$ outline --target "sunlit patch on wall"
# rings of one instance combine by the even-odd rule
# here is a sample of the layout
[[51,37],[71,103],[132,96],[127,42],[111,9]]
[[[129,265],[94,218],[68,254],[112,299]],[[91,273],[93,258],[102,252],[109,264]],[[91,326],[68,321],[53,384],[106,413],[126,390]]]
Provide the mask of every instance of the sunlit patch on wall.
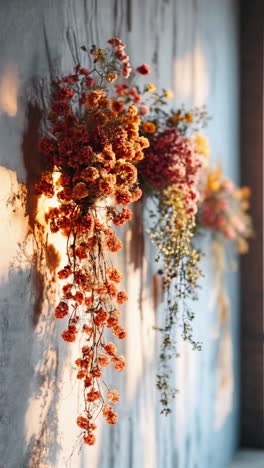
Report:
[[[23,199],[23,194],[25,194],[25,187],[18,183],[17,177],[15,172],[7,169],[4,167],[0,167],[0,204],[1,212],[0,235],[0,256],[1,260],[0,265],[0,281],[6,281],[10,267],[19,254],[20,247],[26,239],[29,230],[28,219],[25,212],[25,207]],[[26,259],[32,255],[32,245],[25,246],[26,249],[25,256],[19,260],[19,268],[23,269],[27,263]]]
[[[44,243],[45,255],[46,281],[46,285],[47,292],[51,292],[53,294],[48,294],[50,302],[54,305],[57,299],[56,295],[57,291],[57,278],[56,271],[60,266],[62,267],[67,263],[66,246],[66,238],[59,233],[54,234],[50,232],[47,225],[46,216],[51,208],[59,206],[59,203],[56,194],[51,198],[46,197],[42,194],[38,200],[36,216],[36,224],[40,227],[39,231],[40,241]],[[57,181],[60,175],[59,173],[53,173],[54,184]],[[49,274],[46,273],[49,269]]]
[[19,84],[17,71],[15,66],[10,64],[5,69],[0,76],[0,111],[12,117],[13,117],[17,114],[18,102],[18,96]]
[[224,245],[220,242],[214,241],[211,250],[214,263],[214,286],[211,292],[211,298],[209,302],[209,311],[217,310],[217,320],[212,330],[212,338],[218,341],[218,348],[216,376],[216,389],[214,415],[214,428],[217,432],[221,430],[233,409],[234,387],[233,348],[230,304],[227,292],[225,288],[225,278],[226,266]]
[[192,50],[186,54],[177,58],[174,63],[173,78],[173,87],[176,98],[180,97],[182,100],[191,102],[193,105],[200,106],[206,103],[209,92],[209,88],[208,67],[203,48],[201,47],[199,38],[197,38]]
[[233,407],[234,380],[233,371],[233,351],[232,338],[230,332],[227,330],[222,338],[220,343],[217,374],[217,389],[215,407],[215,420],[214,422],[215,430],[220,431],[226,421],[227,417],[231,414]]

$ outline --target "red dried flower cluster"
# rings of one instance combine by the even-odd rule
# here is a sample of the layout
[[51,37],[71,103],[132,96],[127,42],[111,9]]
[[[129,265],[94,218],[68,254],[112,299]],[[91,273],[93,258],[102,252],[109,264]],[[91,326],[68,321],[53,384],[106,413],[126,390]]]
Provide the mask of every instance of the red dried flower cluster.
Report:
[[129,61],[129,56],[125,54],[124,50],[125,48],[125,44],[118,38],[112,38],[108,40],[108,43],[112,45],[116,58],[121,62],[123,66],[122,69],[122,73],[125,78],[127,78],[131,75],[132,68]]
[[[84,442],[92,446],[95,442],[94,432],[96,415],[103,409],[103,414],[108,424],[115,424],[118,416],[110,406],[106,405],[102,385],[103,369],[112,364],[117,371],[122,371],[125,367],[125,357],[117,355],[117,347],[111,342],[105,343],[105,330],[110,329],[113,335],[122,341],[126,336],[126,331],[120,324],[121,311],[117,307],[128,300],[126,292],[117,287],[123,277],[106,257],[106,252],[114,253],[122,248],[122,243],[116,235],[112,225],[119,226],[132,218],[132,211],[126,206],[141,197],[141,191],[138,187],[137,170],[133,164],[143,158],[143,150],[149,144],[147,139],[139,135],[140,120],[135,107],[130,106],[126,109],[117,109],[114,100],[108,97],[101,83],[112,81],[110,75],[119,74],[121,68],[123,75],[127,75],[130,66],[121,41],[117,37],[108,41],[112,46],[112,54],[106,63],[107,54],[105,50],[93,48],[91,52],[94,59],[94,68],[91,72],[78,66],[73,74],[65,77],[54,84],[55,90],[52,101],[47,134],[41,138],[39,146],[46,163],[46,168],[36,189],[37,193],[49,197],[55,196],[59,206],[50,208],[46,216],[46,220],[52,233],[60,232],[67,237],[67,248],[68,264],[58,272],[59,279],[63,281],[61,300],[55,309],[55,316],[59,319],[68,318],[68,324],[61,337],[67,342],[75,342],[79,333],[84,341],[81,355],[76,362],[78,369],[77,378],[83,381],[85,408],[85,415],[77,417],[77,423],[84,431]],[[118,391],[108,389],[108,399],[112,404],[119,401]],[[96,78],[100,79],[99,86],[96,85]],[[54,173],[59,173],[55,182]],[[116,207],[121,204],[121,210]]]
[[115,92],[117,96],[117,101],[119,105],[124,105],[123,101],[129,101],[132,103],[137,104],[141,102],[142,98],[139,92],[136,87],[131,87],[127,84],[125,83],[121,83],[123,84],[117,84],[115,87]]
[[136,68],[136,70],[139,74],[143,75],[147,75],[151,73],[151,68],[146,64],[142,64],[142,65]]
[[198,191],[197,186],[201,164],[200,159],[194,151],[191,141],[180,133],[176,128],[168,128],[157,133],[152,137],[150,147],[145,150],[145,159],[139,165],[139,170],[142,177],[151,187],[159,189],[163,188],[169,185],[175,185],[184,196],[184,201],[187,208],[187,213],[191,214],[195,214],[197,210]]

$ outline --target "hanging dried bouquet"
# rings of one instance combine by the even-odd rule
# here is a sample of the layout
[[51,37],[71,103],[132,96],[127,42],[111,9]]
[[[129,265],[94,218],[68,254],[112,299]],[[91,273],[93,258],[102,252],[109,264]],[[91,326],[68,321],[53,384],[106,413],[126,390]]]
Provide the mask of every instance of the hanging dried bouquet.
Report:
[[[197,132],[207,124],[208,116],[205,108],[197,109],[188,112],[183,108],[176,110],[168,110],[168,99],[172,98],[172,93],[168,90],[158,93],[154,84],[148,83],[142,91],[138,86],[117,85],[115,89],[119,99],[128,106],[132,104],[137,106],[142,119],[140,130],[140,134],[148,138],[150,143],[149,147],[144,150],[144,159],[137,164],[143,193],[151,199],[149,215],[151,219],[151,225],[148,230],[150,237],[156,246],[158,251],[157,261],[161,258],[162,266],[160,271],[165,291],[166,310],[162,325],[158,328],[162,333],[162,342],[160,356],[160,369],[157,376],[157,386],[161,392],[162,411],[166,414],[170,411],[170,398],[175,395],[175,390],[170,384],[170,359],[176,355],[177,331],[179,329],[184,340],[190,342],[194,349],[200,349],[201,344],[194,340],[192,330],[193,312],[190,306],[190,300],[197,299],[198,280],[201,275],[198,263],[201,255],[193,246],[192,241],[195,225],[199,198],[198,185],[201,172],[205,159],[208,155],[209,149],[206,139]],[[146,65],[141,67],[141,74],[148,74],[149,70]]]
[[53,83],[53,91],[45,134],[41,137],[39,146],[45,168],[36,189],[37,194],[55,198],[57,206],[50,208],[45,216],[51,233],[61,232],[66,238],[67,264],[57,273],[62,285],[61,299],[55,309],[55,318],[68,320],[62,335],[63,340],[70,343],[80,339],[82,344],[80,357],[75,361],[78,368],[77,376],[83,383],[84,411],[77,419],[78,426],[83,429],[83,441],[92,446],[95,442],[96,418],[101,411],[107,423],[113,424],[117,423],[118,414],[112,405],[118,402],[120,398],[118,390],[108,388],[103,375],[104,368],[112,364],[117,371],[122,371],[126,365],[124,356],[119,355],[116,344],[106,338],[106,330],[110,329],[114,338],[122,340],[127,336],[121,322],[120,306],[128,300],[126,292],[118,286],[122,279],[121,273],[115,268],[109,255],[122,249],[122,243],[116,234],[115,227],[122,225],[132,217],[132,211],[126,206],[142,197],[138,184],[137,170],[134,164],[143,159],[143,151],[149,144],[147,138],[139,134],[140,119],[135,105],[125,107],[111,96],[111,87],[120,74],[127,79],[131,71],[129,59],[124,50],[125,46],[118,37],[108,40],[109,45],[105,50],[93,46],[90,51],[83,47],[85,51],[91,54],[93,65],[90,70],[77,66],[73,73]]
[[249,187],[237,187],[232,180],[224,175],[220,166],[214,168],[209,165],[205,170],[201,179],[200,190],[200,198],[199,209],[197,215],[197,224],[200,229],[205,229],[210,231],[217,242],[225,244],[227,240],[235,243],[238,254],[243,254],[247,253],[249,248],[248,239],[253,236],[252,219],[248,212],[250,205],[249,201],[251,193]]

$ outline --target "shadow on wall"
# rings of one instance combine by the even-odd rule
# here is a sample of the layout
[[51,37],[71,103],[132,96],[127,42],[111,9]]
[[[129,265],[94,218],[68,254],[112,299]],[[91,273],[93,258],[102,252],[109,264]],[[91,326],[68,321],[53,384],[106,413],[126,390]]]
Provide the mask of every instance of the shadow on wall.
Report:
[[[38,157],[38,144],[39,130],[41,119],[41,112],[37,104],[29,104],[26,112],[26,116],[28,124],[23,136],[22,147],[22,153],[24,164],[26,171],[26,180],[27,194],[25,210],[29,221],[29,227],[35,234],[38,198],[34,192],[35,185],[40,175],[41,170],[40,157]],[[32,284],[35,294],[34,293],[33,315],[32,317],[33,325],[36,326],[40,316],[44,298],[44,293],[45,283],[43,274],[38,267],[38,257],[43,255],[41,241],[35,237],[38,249],[42,249],[33,257],[35,266],[32,276]]]
[[[38,198],[35,194],[35,185],[39,178],[43,165],[38,150],[39,130],[42,116],[42,112],[37,104],[29,103],[26,114],[28,124],[23,136],[22,147],[22,154],[26,172],[26,180],[27,194],[25,210],[28,217],[29,227],[34,239],[34,247],[32,267],[32,277],[31,281],[33,290],[32,299],[32,323],[35,329],[35,333],[32,337],[33,341],[33,353],[31,357],[34,361],[34,388],[31,387],[32,393],[29,398],[25,418],[25,435],[27,447],[26,466],[31,467],[43,465],[53,457],[54,464],[56,455],[55,443],[51,444],[57,440],[57,427],[56,408],[58,400],[57,376],[58,370],[58,353],[56,348],[54,319],[50,318],[50,298],[55,295],[55,272],[59,262],[59,256],[52,244],[49,244],[44,227],[37,222],[38,206]],[[37,96],[38,89],[35,85]]]
[[0,428],[2,452],[0,465],[12,468],[19,466],[27,467],[48,466],[47,460],[56,462],[57,419],[58,387],[58,357],[54,320],[50,316],[50,300],[54,294],[55,270],[59,261],[59,257],[54,247],[49,244],[44,231],[36,220],[38,200],[34,193],[34,187],[41,169],[37,149],[41,112],[37,105],[29,104],[27,111],[28,124],[23,136],[22,147],[22,154],[27,174],[25,187],[17,182],[15,173],[4,168],[1,171],[1,211],[2,215],[1,238],[1,246],[4,250],[4,264],[1,269],[0,305],[1,365],[0,371],[1,385],[0,401],[1,405],[1,421]]
[[[34,291],[33,318],[33,325],[36,326],[40,317],[45,296],[52,292],[53,286],[55,286],[55,273],[60,261],[59,254],[53,245],[48,243],[48,238],[43,227],[37,219],[39,198],[35,193],[35,186],[43,169],[43,162],[38,151],[39,130],[42,117],[42,113],[38,105],[29,103],[26,113],[28,124],[23,136],[22,147],[22,154],[26,172],[26,183],[27,193],[25,210],[28,217],[29,229],[33,233],[36,249],[33,257],[34,271],[32,278]],[[47,277],[47,269],[49,273],[49,277]]]
[[[33,269],[28,269],[15,272],[10,272],[8,282],[3,284],[0,289],[1,304],[0,313],[1,359],[1,368],[0,372],[1,386],[0,404],[1,408],[1,422],[0,426],[1,440],[1,467],[15,468],[19,466],[26,467],[46,466],[43,462],[49,446],[47,440],[56,434],[56,409],[57,395],[55,382],[57,369],[56,353],[52,341],[54,334],[54,325],[52,321],[43,319],[41,329],[34,334],[32,328],[32,302],[33,294],[29,286],[32,282]],[[34,411],[31,403],[35,404]]]

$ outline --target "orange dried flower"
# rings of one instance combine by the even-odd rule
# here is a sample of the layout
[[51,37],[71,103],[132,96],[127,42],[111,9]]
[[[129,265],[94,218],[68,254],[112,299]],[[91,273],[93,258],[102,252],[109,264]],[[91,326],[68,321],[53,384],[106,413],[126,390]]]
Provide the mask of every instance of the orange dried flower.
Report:
[[86,103],[88,108],[91,109],[95,109],[98,107],[100,98],[103,96],[104,92],[105,91],[101,90],[97,89],[98,90],[91,91],[86,97]]
[[68,327],[68,331],[71,333],[76,333],[78,332],[77,328],[75,324],[71,324],[74,323],[73,320],[73,318],[69,323]]
[[81,177],[84,181],[89,182],[93,182],[97,180],[99,178],[100,174],[97,168],[93,167],[86,167],[81,173]]
[[84,381],[84,385],[86,388],[92,385],[92,379],[88,376],[86,376]]
[[93,319],[96,326],[98,326],[98,327],[102,325],[106,322],[108,318],[108,314],[104,309],[100,308],[96,313],[96,314]]
[[171,118],[170,116],[170,121],[173,123],[178,123],[183,120],[184,117],[182,116],[180,110],[179,112],[172,114]]
[[118,304],[122,304],[126,302],[127,302],[128,298],[128,296],[126,292],[122,290],[123,291],[119,291],[117,295],[117,299],[116,299]]
[[123,278],[121,274],[117,269],[113,268],[109,268],[107,271],[108,276],[109,280],[114,282],[117,283],[121,282]]
[[106,323],[108,328],[111,328],[117,326],[119,322],[119,314],[117,310],[114,310],[109,316]]
[[148,121],[142,124],[142,129],[144,133],[154,134],[156,132],[157,128],[156,124],[152,122]]
[[103,412],[103,416],[106,417],[107,417],[108,414],[112,411],[113,411],[113,408],[112,407],[108,405],[104,405]]
[[102,296],[106,294],[107,294],[107,288],[105,284],[101,284],[103,285],[100,285],[95,288],[94,287],[94,291],[99,295]]
[[123,327],[119,326],[115,326],[113,329],[112,333],[116,336],[121,340],[125,339],[127,335],[127,333]]
[[193,117],[192,113],[186,113],[184,116],[185,119],[187,123],[192,123],[193,121]]
[[116,252],[121,249],[123,244],[122,243],[118,237],[112,232],[107,236],[106,245],[108,248],[110,252]]
[[131,195],[130,191],[126,189],[121,189],[123,190],[116,190],[115,197],[116,203],[122,205],[126,205],[130,203],[132,198]]
[[69,309],[68,304],[62,301],[61,301],[55,309],[55,317],[61,319],[65,317],[68,313]]
[[135,202],[139,200],[142,196],[142,190],[140,188],[136,188],[132,193],[131,191],[131,202]]
[[96,378],[100,378],[102,375],[102,374],[101,370],[97,367],[98,368],[93,368],[90,373],[91,373],[92,376]]
[[72,294],[71,292],[73,284],[71,283],[67,283],[67,284],[63,286],[62,290],[64,295],[67,299],[71,299],[72,298]]
[[100,394],[99,391],[93,389],[89,392],[88,393],[86,397],[87,401],[92,402],[93,402],[99,399],[100,398]]
[[84,302],[87,307],[91,306],[93,302],[93,298],[90,296],[88,297],[86,297],[84,301]]
[[83,330],[87,335],[91,335],[93,332],[93,328],[88,326],[85,324],[83,326]]
[[117,226],[119,226],[123,224],[127,221],[131,219],[132,219],[133,214],[131,210],[129,208],[125,207],[126,208],[123,208],[121,213],[117,212],[114,213],[113,218],[113,224]]
[[72,274],[72,270],[70,266],[67,266],[65,267],[57,273],[59,278],[62,279],[66,279]]
[[99,188],[100,192],[110,196],[114,191],[114,185],[109,181],[105,179],[100,179],[99,182]]
[[[127,112],[127,116],[124,117],[124,119],[125,121],[127,117],[128,120],[134,121],[133,120],[132,118],[137,116],[138,112],[137,107],[133,105],[130,105],[128,108]],[[136,122],[139,122],[140,120],[141,119],[137,119]]]
[[87,418],[82,416],[78,416],[76,421],[78,426],[83,429],[87,430],[89,425],[88,419]]
[[78,185],[77,183],[73,189],[72,195],[73,197],[74,198],[78,200],[85,198],[89,195],[89,192],[87,188],[85,183],[83,182],[79,182]]
[[103,127],[108,123],[109,119],[108,115],[105,113],[101,111],[99,112],[93,116],[94,124],[99,125],[97,126]]
[[64,341],[69,342],[74,342],[76,339],[76,334],[69,331],[70,330],[65,330],[61,335]]
[[78,291],[77,291],[74,297],[75,300],[80,306],[83,302],[84,296],[82,292]]
[[104,354],[99,354],[97,358],[98,360],[98,364],[102,367],[108,367],[110,363],[110,359],[109,356],[108,356]]
[[105,405],[103,409],[103,415],[105,418],[107,423],[112,425],[117,423],[118,415],[118,414],[114,412],[112,407],[107,405]]
[[81,367],[85,369],[88,369],[89,364],[92,358],[92,356],[90,355],[88,356],[84,359],[81,360]]
[[123,111],[125,107],[124,103],[121,101],[113,100],[112,103],[112,107],[113,111],[117,112],[118,113],[119,113]]
[[88,255],[88,251],[87,247],[81,246],[80,246],[75,249],[75,255],[80,259],[86,259]]
[[116,164],[115,166],[116,180],[116,184],[120,186],[124,185],[122,184],[133,185],[137,180],[137,170],[135,166],[129,162],[123,160],[119,160]]
[[[112,148],[112,145],[110,144],[105,144],[103,150],[101,154],[102,156],[102,161],[105,170],[108,171],[109,171],[115,167],[116,159],[115,154]],[[115,175],[113,174],[109,174],[108,177],[108,181],[113,183],[114,185],[115,181]]]
[[111,360],[114,366],[117,371],[122,371],[126,366],[126,362],[124,356],[120,355],[122,356],[113,356]]
[[[149,142],[148,138],[147,138],[143,136],[139,136],[141,137],[137,137],[136,141],[137,141],[141,149],[145,149],[149,147],[150,146],[150,142]],[[144,153],[143,156],[144,158]],[[141,159],[143,159],[142,157]]]
[[87,434],[89,435],[84,435],[83,437],[84,443],[90,446],[94,445],[96,441],[95,435],[91,433]]
[[109,355],[114,356],[117,352],[117,348],[115,344],[111,342],[108,343],[104,345],[104,349]]
[[120,395],[118,391],[116,390],[111,390],[109,391],[108,392],[107,397],[110,402],[116,404],[114,403],[118,403],[120,400]]
[[111,100],[107,97],[106,96],[102,96],[99,100],[99,106],[101,109],[105,109],[109,108],[111,104]]
[[92,348],[89,346],[83,346],[82,349],[82,354],[85,356],[87,356],[91,354],[92,352]]
[[112,283],[107,283],[105,284],[106,286],[108,295],[112,298],[115,298],[117,294],[117,290],[116,286]]
[[77,374],[77,379],[82,379],[86,377],[87,373],[87,371],[85,370],[80,370]]

